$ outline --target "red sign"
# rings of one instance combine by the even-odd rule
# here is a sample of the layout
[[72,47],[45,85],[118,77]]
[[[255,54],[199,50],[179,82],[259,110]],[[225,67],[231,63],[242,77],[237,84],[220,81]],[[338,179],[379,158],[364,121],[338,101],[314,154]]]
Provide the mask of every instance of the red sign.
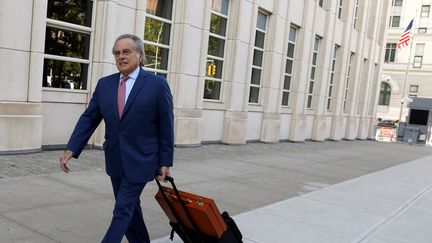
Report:
[[376,141],[392,142],[396,142],[397,134],[397,130],[395,127],[391,126],[379,126],[376,131],[376,135],[375,137]]

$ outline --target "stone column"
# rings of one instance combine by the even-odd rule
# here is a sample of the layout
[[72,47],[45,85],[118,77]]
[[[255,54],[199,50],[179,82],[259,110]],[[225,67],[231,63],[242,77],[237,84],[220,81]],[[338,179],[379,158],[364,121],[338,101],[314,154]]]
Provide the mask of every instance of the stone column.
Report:
[[[351,21],[353,9],[351,10],[353,2],[349,5],[344,3],[342,19],[337,19],[335,25],[337,29],[335,31],[340,36],[336,39],[341,39],[337,63],[338,62],[340,63],[337,75],[336,76],[336,83],[334,87],[335,95],[332,99],[335,101],[332,108],[333,110],[332,123],[330,133],[330,140],[340,140],[346,136],[346,126],[348,114],[343,111],[343,107],[345,92],[347,74],[350,56],[351,54],[351,46],[355,47],[356,42],[354,39],[354,44],[350,43],[352,42],[351,38],[356,39],[357,34],[353,33],[353,29]],[[353,59],[350,76],[350,83],[354,83],[354,72],[355,64]]]
[[[178,146],[191,146],[201,144],[201,129],[202,119],[203,95],[209,32],[211,1],[178,0],[176,4],[173,27],[172,50],[171,57],[169,79],[174,98],[175,118],[175,144]],[[200,14],[193,14],[195,12]]]
[[296,74],[291,84],[292,96],[292,117],[289,136],[289,140],[296,142],[304,142],[307,136],[308,125],[306,111],[307,89],[310,75],[311,61],[311,56],[313,48],[315,34],[313,29],[314,19],[313,17],[315,12],[315,1],[308,0],[304,2],[303,14],[302,19],[303,24],[298,32],[298,36],[296,50],[299,53],[294,60],[293,69],[293,73]]
[[[5,153],[15,153],[39,151],[41,147],[42,139],[42,115],[41,92],[41,85],[43,58],[43,51],[45,27],[44,23],[46,16],[46,0],[23,1],[3,0],[0,9],[0,34],[0,57],[0,76],[4,79],[0,84],[0,154]],[[17,9],[19,9],[19,14],[16,13]]]
[[227,38],[226,50],[226,57],[224,87],[226,110],[224,116],[223,132],[222,137],[222,142],[228,144],[242,144],[246,143],[246,133],[248,118],[247,108],[248,104],[247,90],[250,76],[248,67],[250,67],[251,61],[251,56],[248,50],[254,46],[251,35],[255,30],[255,22],[253,17],[255,9],[253,3],[246,1],[233,1],[231,5],[230,12],[235,14],[229,16],[231,23],[235,23],[229,30]]
[[328,86],[330,81],[329,72],[332,62],[332,58],[334,50],[334,37],[336,16],[333,10],[336,6],[334,1],[328,1],[324,7],[324,10],[317,6],[317,12],[325,11],[325,23],[315,23],[318,32],[322,32],[324,37],[321,42],[319,57],[319,62],[317,68],[317,73],[316,77],[320,77],[320,79],[316,80],[314,86],[314,99],[313,104],[314,112],[312,134],[311,139],[315,141],[324,141],[328,136],[327,131],[331,124],[327,118],[327,106]]
[[264,63],[265,63],[266,67],[263,74],[262,92],[263,98],[263,117],[261,129],[261,137],[260,139],[262,142],[273,143],[279,142],[280,135],[281,111],[281,104],[282,96],[281,87],[283,87],[283,78],[286,59],[285,57],[286,53],[286,48],[288,41],[289,25],[287,25],[287,18],[288,2],[284,0],[277,0],[274,5],[274,10],[268,30],[269,35],[268,42],[273,49],[266,51]]

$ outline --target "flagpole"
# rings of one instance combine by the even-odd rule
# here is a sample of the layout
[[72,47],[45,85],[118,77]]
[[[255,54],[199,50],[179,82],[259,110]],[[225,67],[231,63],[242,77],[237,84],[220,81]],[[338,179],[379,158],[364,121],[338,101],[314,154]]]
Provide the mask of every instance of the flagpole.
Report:
[[[399,116],[399,120],[398,118],[399,123],[401,122],[404,105],[406,88],[407,83],[407,79],[409,70],[410,63],[411,61],[412,51],[414,43],[414,27],[413,29],[413,34],[411,38],[410,49],[409,57],[407,62],[405,74],[403,86],[403,90],[401,98],[401,104]],[[406,120],[405,122],[407,122]]]
[[[416,21],[413,21],[413,24],[411,29],[412,33],[410,44],[410,50],[409,57],[407,62],[404,80],[403,87],[403,91],[401,97],[401,102],[400,111],[399,115],[398,124],[400,124],[402,117],[404,105],[406,88],[408,75],[410,62],[411,61],[412,51],[414,43],[415,28],[414,26]],[[413,19],[414,20],[418,19],[418,10],[417,8],[415,16]],[[406,123],[407,123],[406,119],[405,122]],[[399,125],[398,128],[400,127]]]

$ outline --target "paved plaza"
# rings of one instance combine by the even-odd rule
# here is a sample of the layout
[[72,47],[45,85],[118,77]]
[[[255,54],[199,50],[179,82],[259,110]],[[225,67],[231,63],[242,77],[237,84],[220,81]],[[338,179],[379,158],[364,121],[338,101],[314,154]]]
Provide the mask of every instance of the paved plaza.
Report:
[[[392,242],[429,242],[432,237],[432,211],[428,205],[432,205],[432,147],[396,143],[382,143],[356,140],[352,141],[338,141],[269,144],[253,143],[239,146],[219,145],[205,145],[193,148],[176,148],[174,167],[171,172],[180,189],[213,198],[221,211],[229,211],[234,217],[247,242],[271,243],[278,242]],[[0,242],[100,242],[109,224],[114,202],[109,179],[104,170],[103,150],[85,150],[79,159],[69,162],[72,172],[68,174],[61,173],[57,162],[62,151],[46,151],[36,154],[0,156]],[[170,242],[168,236],[170,229],[167,218],[154,199],[158,187],[152,182],[147,185],[141,198],[146,220],[152,241],[158,243]]]

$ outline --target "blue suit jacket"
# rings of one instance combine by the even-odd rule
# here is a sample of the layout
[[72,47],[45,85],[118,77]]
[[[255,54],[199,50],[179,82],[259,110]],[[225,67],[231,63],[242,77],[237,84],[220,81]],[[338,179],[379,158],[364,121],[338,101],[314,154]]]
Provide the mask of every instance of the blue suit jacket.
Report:
[[74,157],[78,158],[90,137],[103,118],[105,124],[105,141],[103,145],[105,152],[106,171],[108,175],[115,177],[126,176],[130,182],[141,183],[153,180],[158,168],[162,166],[170,167],[173,163],[174,140],[172,96],[167,82],[164,78],[146,72],[140,68],[139,74],[130,93],[121,119],[119,118],[117,104],[117,91],[120,76],[120,72],[100,79],[87,109],[81,116],[66,147],[74,153]]

